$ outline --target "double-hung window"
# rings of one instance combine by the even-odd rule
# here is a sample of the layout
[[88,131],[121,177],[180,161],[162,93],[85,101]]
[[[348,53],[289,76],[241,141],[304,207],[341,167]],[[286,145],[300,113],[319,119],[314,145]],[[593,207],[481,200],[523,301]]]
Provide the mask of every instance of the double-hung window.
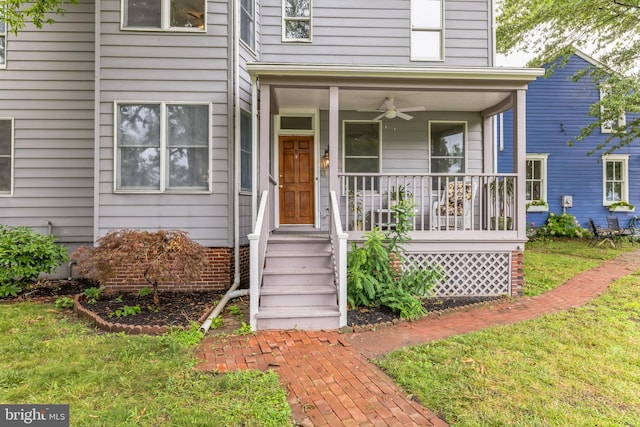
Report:
[[4,118],[0,118],[0,196],[8,196],[12,195],[13,183],[13,119]]
[[7,35],[6,26],[5,22],[0,19],[0,68],[5,68],[6,66],[6,41]]
[[360,175],[347,178],[347,183],[349,190],[378,191],[378,178],[367,176],[369,174],[376,174],[380,172],[381,147],[381,122],[377,121],[345,121],[343,124],[343,169],[345,173],[352,173]]
[[546,202],[547,186],[547,162],[548,154],[527,154],[526,159],[526,181],[525,185],[526,201],[528,205],[530,205],[528,210],[546,210],[548,209],[546,205],[532,205],[537,201]]
[[444,0],[411,0],[411,60],[418,61],[440,61],[444,59],[444,43],[443,39],[444,27],[444,15],[443,6]]
[[628,196],[628,155],[605,155],[603,159],[603,205],[607,206],[620,201],[629,201]]
[[242,109],[240,119],[241,128],[240,131],[240,149],[241,191],[252,191],[252,130],[251,115]]
[[121,25],[123,29],[146,30],[204,31],[206,22],[206,0],[122,0],[122,21]]
[[240,39],[250,48],[255,50],[255,0],[241,0],[240,5]]
[[429,137],[430,145],[429,152],[431,173],[447,174],[454,173],[464,173],[466,168],[466,162],[465,158],[467,126],[466,122],[445,122],[429,121]]
[[283,41],[311,41],[312,29],[312,7],[311,0],[283,0]]
[[[611,133],[616,132],[618,128],[624,128],[626,125],[626,116],[623,110],[616,118],[606,118],[611,116],[611,111],[601,106],[600,112],[602,117],[601,126],[601,133]],[[600,89],[600,99],[601,103],[610,93],[610,88],[604,85]]]
[[117,103],[115,130],[116,141],[115,166],[115,190],[125,192],[209,192],[211,187],[210,125],[211,109],[210,104],[154,103]]

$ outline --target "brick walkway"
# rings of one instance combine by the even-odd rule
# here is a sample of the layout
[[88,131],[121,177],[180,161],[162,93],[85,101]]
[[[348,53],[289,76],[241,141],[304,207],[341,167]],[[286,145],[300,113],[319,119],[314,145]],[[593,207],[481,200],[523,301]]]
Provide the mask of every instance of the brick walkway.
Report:
[[399,324],[374,331],[351,334],[340,334],[335,331],[263,331],[249,336],[220,338],[211,336],[204,339],[197,352],[198,369],[225,372],[240,369],[275,370],[280,376],[282,384],[287,388],[294,419],[302,426],[433,426],[447,425],[434,414],[408,398],[393,382],[390,378],[367,360],[384,354],[396,348],[413,345],[486,328],[491,326],[509,324],[583,305],[606,290],[611,282],[640,269],[640,250],[622,255],[594,269],[576,276],[560,287],[537,297],[521,298],[439,315],[434,314],[415,322]]

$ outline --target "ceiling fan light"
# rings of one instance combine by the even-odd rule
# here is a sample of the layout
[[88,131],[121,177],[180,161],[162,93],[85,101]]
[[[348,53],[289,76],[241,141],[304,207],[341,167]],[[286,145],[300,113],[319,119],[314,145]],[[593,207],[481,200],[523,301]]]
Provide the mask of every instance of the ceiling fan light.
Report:
[[384,117],[388,119],[392,119],[396,117],[397,115],[396,110],[394,109],[389,109],[384,113]]

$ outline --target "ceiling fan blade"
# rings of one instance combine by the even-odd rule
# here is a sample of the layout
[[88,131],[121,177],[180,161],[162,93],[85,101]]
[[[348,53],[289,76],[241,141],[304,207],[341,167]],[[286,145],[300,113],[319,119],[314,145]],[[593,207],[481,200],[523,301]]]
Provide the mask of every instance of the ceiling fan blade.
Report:
[[396,116],[401,118],[405,120],[409,120],[413,119],[413,117],[400,111],[396,111]]
[[383,113],[379,115],[372,119],[373,120],[378,120],[382,119],[385,115],[384,111]]
[[400,112],[411,112],[424,111],[427,109],[424,107],[420,106],[418,107],[411,107],[397,108],[397,111]]

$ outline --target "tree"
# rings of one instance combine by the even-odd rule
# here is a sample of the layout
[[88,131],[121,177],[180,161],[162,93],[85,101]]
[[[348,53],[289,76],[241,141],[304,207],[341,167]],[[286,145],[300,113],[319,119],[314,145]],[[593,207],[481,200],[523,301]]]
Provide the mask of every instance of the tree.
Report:
[[570,143],[582,141],[603,125],[612,127],[613,131],[605,141],[589,153],[600,151],[606,154],[630,143],[640,136],[640,117],[629,118],[624,122],[618,120],[623,112],[633,113],[640,111],[640,0],[500,0],[497,21],[497,51],[506,54],[516,51],[526,52],[534,56],[529,65],[555,64],[548,69],[551,74],[557,65],[563,66],[577,48],[588,52],[605,66],[599,67],[592,66],[576,74],[573,79],[590,78],[608,95],[590,107],[590,115],[594,117],[594,121],[580,130]]
[[23,29],[29,20],[38,28],[42,28],[44,24],[52,24],[56,21],[49,15],[63,15],[67,10],[62,6],[66,4],[70,5],[77,4],[80,0],[4,0],[2,6],[0,6],[0,20],[3,21],[12,32],[17,35],[19,30]]

